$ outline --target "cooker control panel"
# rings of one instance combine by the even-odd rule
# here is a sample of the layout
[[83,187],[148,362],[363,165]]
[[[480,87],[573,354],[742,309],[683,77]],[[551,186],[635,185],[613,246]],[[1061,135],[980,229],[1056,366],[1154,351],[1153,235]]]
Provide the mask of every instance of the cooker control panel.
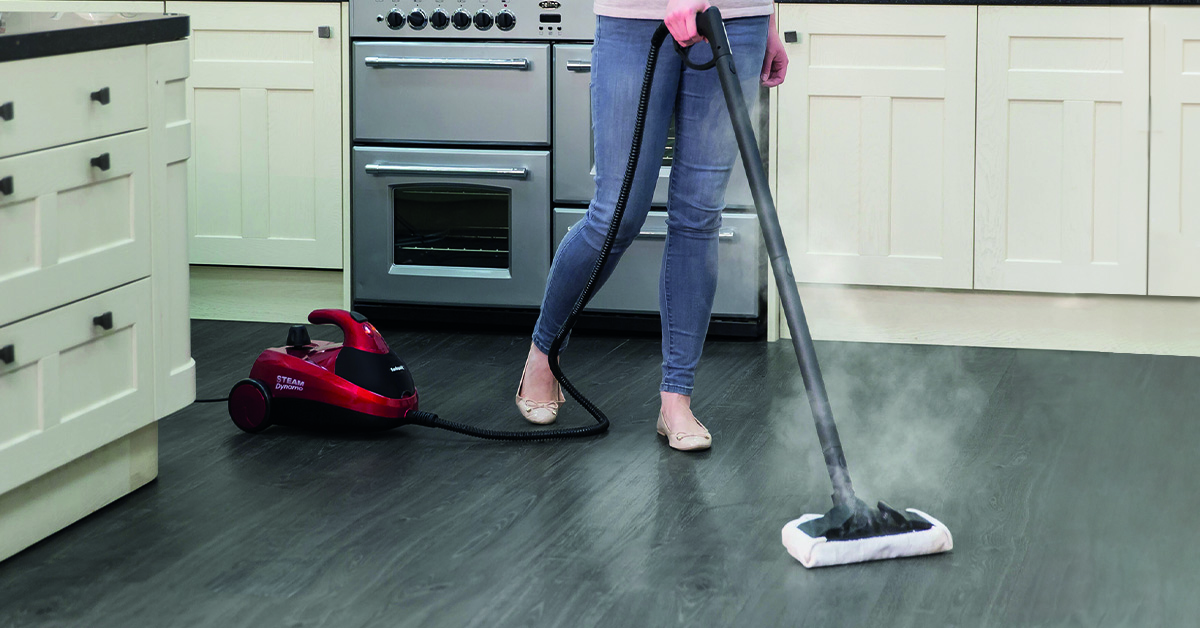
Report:
[[592,40],[594,35],[595,21],[591,3],[578,0],[350,0],[351,36],[357,38],[411,39],[558,40]]

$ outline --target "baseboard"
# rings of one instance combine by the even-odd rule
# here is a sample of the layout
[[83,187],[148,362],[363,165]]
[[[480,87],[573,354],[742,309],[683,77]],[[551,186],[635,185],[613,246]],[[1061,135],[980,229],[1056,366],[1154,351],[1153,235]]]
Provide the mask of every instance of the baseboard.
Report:
[[[1138,296],[1072,295],[935,290],[800,284],[800,292],[813,337],[819,340],[1067,350],[1191,356],[1200,356],[1200,299]],[[790,338],[786,322],[780,321],[780,336]]]
[[153,480],[158,475],[158,424],[153,423],[0,496],[0,561],[11,556],[81,519]]
[[192,265],[190,271],[190,314],[193,319],[299,323],[307,322],[307,316],[312,310],[320,308],[344,308],[343,273],[339,270],[325,270]]

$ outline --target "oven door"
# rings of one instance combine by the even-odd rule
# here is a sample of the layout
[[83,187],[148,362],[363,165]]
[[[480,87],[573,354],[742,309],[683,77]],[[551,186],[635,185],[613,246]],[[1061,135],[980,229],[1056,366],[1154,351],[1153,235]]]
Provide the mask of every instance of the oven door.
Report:
[[544,151],[496,151],[353,147],[352,271],[355,300],[388,303],[502,306],[539,306],[550,264],[549,154]]
[[[553,57],[554,75],[554,119],[553,130],[554,160],[554,197],[556,201],[568,203],[589,203],[594,194],[594,176],[593,139],[591,126],[590,93],[591,45],[554,45]],[[753,209],[753,202],[742,162],[738,156],[726,192],[726,207],[733,209]],[[666,205],[670,169],[674,148],[674,127],[672,123],[652,203],[660,208]]]

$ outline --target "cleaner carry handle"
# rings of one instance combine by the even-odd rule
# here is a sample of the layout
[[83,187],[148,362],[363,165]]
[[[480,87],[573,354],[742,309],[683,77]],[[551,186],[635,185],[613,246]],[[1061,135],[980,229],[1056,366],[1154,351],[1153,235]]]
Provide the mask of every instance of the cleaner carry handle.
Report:
[[384,354],[388,353],[390,349],[378,331],[370,324],[365,316],[356,312],[337,309],[320,309],[312,311],[307,319],[313,324],[332,324],[340,328],[344,337],[343,346],[371,353]]

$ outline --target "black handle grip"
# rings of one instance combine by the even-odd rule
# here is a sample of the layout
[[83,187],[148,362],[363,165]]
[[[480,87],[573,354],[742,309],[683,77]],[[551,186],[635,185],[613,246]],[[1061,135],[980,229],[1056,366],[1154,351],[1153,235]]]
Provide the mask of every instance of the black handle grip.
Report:
[[0,179],[0,195],[7,196],[13,194],[14,188],[13,176],[6,176]]
[[689,56],[691,46],[685,48],[680,45],[678,41],[673,40],[674,47],[686,66],[693,69],[703,71],[713,68],[720,57],[730,55],[729,43],[719,9],[711,7],[703,11],[697,13],[696,20],[697,32],[708,41],[712,50],[713,57],[710,61],[700,64],[694,63]]
[[698,33],[708,41],[712,50],[714,60],[730,55],[730,46],[719,9],[713,6],[698,14],[696,22]]
[[0,362],[7,364],[11,364],[15,362],[15,347],[12,343],[3,347],[0,347]]
[[14,117],[14,103],[10,101],[0,104],[0,120],[11,121]]
[[92,319],[93,325],[101,328],[107,331],[113,329],[113,316],[111,311],[109,311],[97,316]]
[[102,171],[106,171],[110,169],[111,165],[110,158],[110,154],[106,152],[97,157],[91,159],[90,162],[91,166],[99,169]]
[[110,102],[110,91],[108,87],[104,87],[99,90],[95,91],[90,94],[90,99],[103,105],[108,105]]

